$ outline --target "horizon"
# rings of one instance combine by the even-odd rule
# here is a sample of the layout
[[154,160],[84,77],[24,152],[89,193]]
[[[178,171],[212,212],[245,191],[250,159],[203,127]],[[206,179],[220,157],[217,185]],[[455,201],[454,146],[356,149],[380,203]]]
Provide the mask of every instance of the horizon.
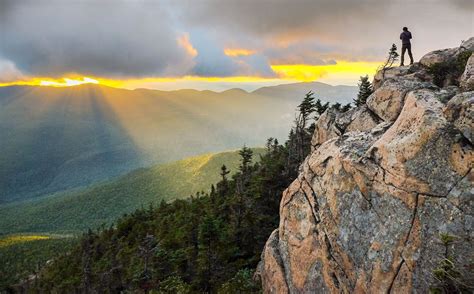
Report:
[[[328,86],[335,87],[356,87],[356,85],[348,85],[338,84],[334,85],[327,83],[319,81],[311,81],[278,83],[267,85],[260,86],[248,89],[238,87],[219,89],[199,88],[186,88],[166,89],[148,88],[144,87],[128,88],[113,85],[109,85],[105,84],[87,81],[88,77],[83,77],[87,80],[83,82],[80,80],[74,80],[74,84],[39,84],[17,83],[2,85],[0,83],[0,88],[15,87],[35,87],[59,89],[80,87],[87,86],[103,87],[108,88],[130,91],[137,91],[142,90],[164,92],[194,91],[199,92],[204,92],[223,93],[228,91],[237,90],[243,91],[248,94],[254,93],[261,89],[266,88],[285,86],[309,84],[314,84],[316,83]],[[65,80],[69,80],[67,77]]]
[[[289,6],[287,1],[261,2],[227,0],[223,2],[212,1],[99,1],[85,0],[72,2],[57,0],[19,1],[5,0],[0,3],[0,86],[15,85],[71,86],[85,83],[97,83],[102,85],[128,89],[146,88],[166,91],[184,89],[223,91],[234,88],[250,91],[266,86],[317,81],[332,85],[356,86],[360,76],[372,76],[383,61],[392,42],[400,47],[398,35],[404,25],[414,33],[413,48],[415,59],[432,50],[457,46],[472,34],[468,29],[464,32],[458,28],[472,28],[474,20],[471,1],[457,0],[448,2],[433,0],[417,3],[410,1],[377,1],[367,0],[356,3],[348,0],[294,1]],[[419,9],[430,4],[430,10]]]

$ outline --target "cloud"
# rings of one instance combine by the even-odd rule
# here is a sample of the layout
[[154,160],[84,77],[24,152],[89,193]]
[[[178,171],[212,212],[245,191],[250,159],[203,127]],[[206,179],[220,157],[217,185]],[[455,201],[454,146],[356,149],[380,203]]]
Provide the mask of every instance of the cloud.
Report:
[[172,24],[165,5],[158,2],[154,3],[134,1],[25,1],[21,0],[14,2],[5,2],[2,6],[3,14],[0,23],[0,53],[6,58],[14,62],[19,69],[28,73],[46,75],[58,75],[70,72],[77,72],[94,75],[136,76],[181,74],[177,71],[186,72],[191,66],[188,48],[184,48],[177,39],[180,34]]
[[195,57],[198,53],[196,49],[194,48],[189,39],[189,35],[187,32],[180,37],[178,38],[178,42],[186,51],[190,56]]
[[454,5],[456,5],[460,7],[458,8],[464,9],[468,9],[472,12],[474,9],[474,2],[471,0],[452,0]]
[[9,77],[15,70],[26,75],[59,76],[74,72],[87,76],[120,77],[176,76],[191,75],[223,77],[241,75],[275,77],[271,65],[299,64],[314,65],[329,65],[341,61],[381,61],[392,43],[398,44],[401,27],[408,26],[413,34],[413,50],[416,58],[433,49],[458,46],[462,40],[474,35],[473,26],[472,1],[468,0],[389,0],[281,0],[265,1],[243,0],[208,0],[204,1],[184,0],[177,1],[113,0],[94,1],[90,0],[0,0],[0,55],[10,63]]
[[24,79],[25,78],[23,74],[20,70],[16,68],[15,64],[10,61],[6,60],[2,60],[0,57],[0,84],[3,83],[7,83]]
[[[272,49],[272,60],[296,59],[297,52],[290,57],[284,50],[278,51],[277,48],[287,48],[304,42],[308,52],[315,52],[325,57],[310,56],[299,59],[315,58],[314,63],[318,63],[326,59],[343,58],[347,60],[357,60],[361,59],[380,60],[385,56],[387,48],[393,43],[399,42],[398,36],[403,26],[409,26],[414,34],[414,46],[415,54],[422,54],[434,49],[458,46],[460,41],[473,35],[473,17],[472,9],[465,9],[474,3],[469,0],[457,0],[453,1],[437,0],[418,1],[414,0],[364,0],[360,1],[346,0],[285,0],[263,1],[235,0],[185,1],[187,9],[181,9],[181,18],[190,26],[213,29],[218,37],[226,42],[239,43],[239,39],[244,40],[250,39],[259,40],[260,49]],[[330,48],[332,52],[325,52],[323,47]]]
[[193,75],[208,77],[250,76],[260,76],[273,77],[275,76],[266,57],[260,54],[229,54],[218,40],[214,39],[207,31],[201,30],[191,31],[191,42],[196,50],[198,55],[193,59],[196,64],[192,70]]
[[256,54],[258,52],[255,50],[248,49],[242,48],[225,48],[224,50],[224,54],[228,56],[234,57],[247,56]]

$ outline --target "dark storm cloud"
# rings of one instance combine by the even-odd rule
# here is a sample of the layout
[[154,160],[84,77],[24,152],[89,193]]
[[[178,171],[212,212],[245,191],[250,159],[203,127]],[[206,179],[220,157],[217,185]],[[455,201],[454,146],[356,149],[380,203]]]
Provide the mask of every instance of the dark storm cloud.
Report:
[[135,76],[169,74],[180,74],[190,66],[186,51],[176,42],[179,34],[173,27],[165,8],[159,2],[113,1],[20,1],[2,1],[2,17],[0,21],[0,32],[1,36],[0,53],[5,58],[14,62],[19,69],[27,73],[43,75],[53,75],[71,72],[99,75],[116,75]]
[[[472,0],[272,0],[114,0],[48,0],[0,0],[0,60],[10,73],[20,71],[26,74],[43,75],[60,75],[71,72],[104,76],[176,76],[190,74],[210,76],[252,75],[273,76],[270,64],[327,64],[339,60],[381,61],[392,43],[398,43],[401,27],[408,26],[414,35],[413,48],[416,59],[428,51],[440,48],[458,46],[460,41],[474,35]],[[228,56],[223,53],[225,48],[253,49],[256,53],[249,56]],[[177,41],[184,34],[189,34],[191,45],[198,51],[193,55]]]
[[[391,44],[399,42],[398,37],[402,26],[409,26],[414,34],[418,53],[444,47],[458,46],[460,41],[473,35],[473,9],[466,9],[473,4],[472,0],[363,0],[359,1],[349,0],[285,0],[263,1],[239,0],[207,0],[186,2],[188,9],[182,11],[182,17],[190,26],[211,27],[224,39],[237,39],[251,36],[275,47],[287,47],[294,43],[307,42],[307,48],[322,44],[332,48],[333,55],[350,59],[380,59]],[[324,53],[319,59],[326,59]],[[281,59],[288,58],[282,55]]]

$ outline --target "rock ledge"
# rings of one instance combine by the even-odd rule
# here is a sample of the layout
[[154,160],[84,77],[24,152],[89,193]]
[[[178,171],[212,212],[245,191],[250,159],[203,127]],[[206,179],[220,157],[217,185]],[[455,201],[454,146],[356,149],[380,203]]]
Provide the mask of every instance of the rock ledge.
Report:
[[[456,268],[463,273],[466,281],[474,281],[473,266],[473,228],[474,173],[473,168],[474,93],[471,88],[473,56],[471,57],[460,87],[439,88],[433,85],[424,65],[419,63],[409,67],[389,69],[375,76],[375,90],[365,106],[342,113],[330,109],[318,120],[312,142],[312,152],[301,165],[299,177],[284,192],[280,206],[280,223],[267,242],[257,273],[261,280],[265,293],[393,293],[426,292],[436,283],[433,272],[445,256],[445,247],[440,240],[440,234],[449,234],[456,239],[448,249]],[[430,53],[421,60],[426,63],[443,61],[446,54],[456,54],[463,48],[454,48]],[[474,47],[474,37],[462,44]]]

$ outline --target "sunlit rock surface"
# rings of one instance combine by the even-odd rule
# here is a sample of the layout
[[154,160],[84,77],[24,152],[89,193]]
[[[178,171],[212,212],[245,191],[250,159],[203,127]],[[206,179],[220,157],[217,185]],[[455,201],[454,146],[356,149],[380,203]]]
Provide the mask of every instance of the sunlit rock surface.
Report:
[[[284,192],[281,200],[279,228],[273,232],[264,249],[257,273],[266,293],[426,293],[435,284],[433,271],[444,257],[446,248],[439,239],[441,234],[450,234],[456,239],[448,248],[456,266],[468,281],[473,281],[473,204],[474,194],[473,149],[474,93],[458,87],[437,88],[432,83],[424,65],[416,64],[412,66],[386,70],[375,75],[375,92],[368,100],[367,105],[344,113],[329,109],[318,120],[313,137],[311,153],[302,164],[298,178]],[[424,64],[442,61],[445,55],[462,49],[455,48],[436,52],[424,57]],[[468,40],[464,44],[471,47],[473,42]]]

